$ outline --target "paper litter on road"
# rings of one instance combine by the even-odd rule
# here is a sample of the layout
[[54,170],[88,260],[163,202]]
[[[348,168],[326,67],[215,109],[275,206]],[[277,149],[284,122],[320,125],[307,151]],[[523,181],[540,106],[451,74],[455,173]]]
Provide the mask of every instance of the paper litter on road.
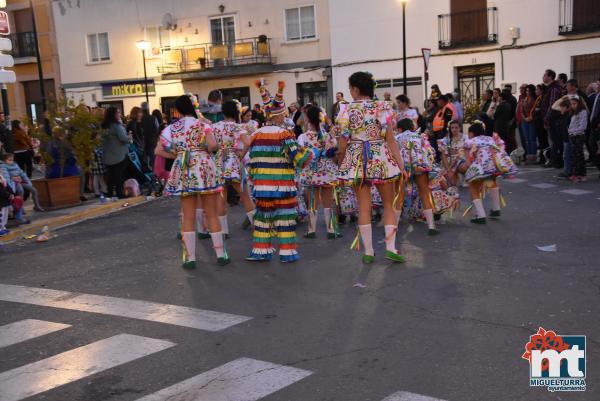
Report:
[[359,288],[366,288],[366,285],[365,285],[361,283],[356,283],[353,285],[353,289],[354,287]]
[[557,245],[555,244],[551,244],[553,245],[541,246],[536,246],[538,250],[545,252],[556,252],[557,250]]

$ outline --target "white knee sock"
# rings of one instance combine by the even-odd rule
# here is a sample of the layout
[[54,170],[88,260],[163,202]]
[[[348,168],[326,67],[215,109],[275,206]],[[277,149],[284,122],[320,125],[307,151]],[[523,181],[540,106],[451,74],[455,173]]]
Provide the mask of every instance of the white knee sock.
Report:
[[429,229],[435,229],[435,223],[434,219],[433,210],[431,209],[427,209],[422,211],[425,218]]
[[331,220],[332,216],[332,209],[330,208],[324,208],[324,215],[327,227],[327,232],[329,233],[333,233],[334,231],[334,227]]
[[219,216],[219,221],[221,226],[221,230],[223,234],[229,234],[229,230],[228,223],[227,215],[223,215],[225,216]]
[[205,218],[204,209],[196,209],[196,228],[197,232],[202,233],[206,233],[207,231],[205,224]]
[[316,229],[318,217],[317,211],[310,211],[309,214],[309,220],[308,231],[309,233],[313,233],[316,232]]
[[397,252],[395,244],[396,240],[396,238],[397,226],[391,225],[387,225],[383,228],[385,228],[385,236],[386,249],[387,251],[391,251],[395,253]]
[[498,211],[501,209],[500,198],[500,190],[497,186],[496,188],[492,188],[489,190],[492,206],[492,210],[494,211]]
[[254,210],[247,212],[246,214],[249,220],[251,225],[254,223],[254,216],[256,212],[255,208]]
[[183,232],[183,240],[185,247],[186,251],[186,255],[187,261],[195,261],[196,259],[196,233],[194,232]]
[[6,225],[8,221],[9,209],[9,207],[2,207],[4,208],[0,208],[0,230],[2,230],[6,229]]
[[225,253],[223,237],[223,232],[219,232],[215,233],[211,233],[211,237],[213,245],[213,247],[215,250],[217,257],[220,258],[224,257]]
[[475,217],[480,218],[485,218],[486,216],[482,200],[480,199],[474,199],[473,202],[474,209],[475,213]]
[[374,256],[374,251],[372,243],[372,227],[370,223],[366,225],[358,225],[359,229],[364,248],[364,253],[367,255]]

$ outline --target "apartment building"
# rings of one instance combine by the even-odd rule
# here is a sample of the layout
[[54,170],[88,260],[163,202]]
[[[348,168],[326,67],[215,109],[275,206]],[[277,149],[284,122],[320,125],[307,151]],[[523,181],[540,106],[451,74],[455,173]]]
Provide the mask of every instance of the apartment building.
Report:
[[[515,92],[521,83],[540,83],[545,69],[550,68],[578,79],[582,87],[600,78],[600,0],[406,0],[407,77],[408,93],[415,105],[421,106],[427,94],[422,49],[431,49],[428,86],[437,83],[443,92],[451,92],[457,87],[466,103],[479,99],[484,90],[511,83]],[[402,2],[397,0],[382,0],[367,2],[359,0],[330,0],[331,38],[334,90],[348,93],[347,77],[356,70],[369,70],[378,80],[377,92],[380,97],[387,90],[395,95],[402,92],[403,77],[402,20]]]
[[87,104],[103,106],[115,105],[125,111],[145,100],[144,64],[141,51],[135,45],[141,39],[150,43],[146,53],[146,65],[150,106],[168,113],[175,97],[187,92],[196,94],[202,102],[211,90],[220,89],[226,98],[236,98],[247,104],[260,103],[260,96],[254,85],[256,80],[264,76],[274,88],[278,80],[286,81],[285,95],[288,101],[312,101],[324,105],[331,102],[331,80],[328,0],[283,0],[279,1],[257,0],[250,2],[242,0],[201,1],[189,0],[168,1],[162,0],[81,0],[54,3],[54,15],[61,65],[62,85],[68,97],[78,100],[83,99]]
[[14,70],[18,81],[13,84],[8,84],[9,105],[11,118],[25,118],[34,119],[42,115],[42,94],[39,77],[35,45],[32,12],[35,12],[35,16],[40,50],[40,55],[44,80],[44,87],[46,98],[51,101],[55,99],[61,83],[58,56],[55,36],[51,0],[8,0],[6,10],[11,28],[12,53],[15,63]]

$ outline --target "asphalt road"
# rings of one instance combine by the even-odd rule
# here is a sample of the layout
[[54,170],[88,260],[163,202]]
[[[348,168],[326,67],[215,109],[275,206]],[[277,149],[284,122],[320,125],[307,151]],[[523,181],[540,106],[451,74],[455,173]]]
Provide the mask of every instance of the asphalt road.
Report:
[[[209,242],[199,242],[198,255],[205,262],[194,272],[180,269],[180,246],[176,238],[178,207],[176,200],[164,199],[61,230],[48,244],[20,243],[0,247],[0,298],[5,299],[27,292],[21,300],[0,301],[0,345],[4,325],[28,319],[65,324],[65,328],[0,348],[0,401],[20,399],[58,401],[134,401],[190,378],[198,378],[195,392],[171,398],[160,394],[148,400],[380,401],[386,399],[404,401],[430,400],[417,395],[450,401],[600,400],[600,247],[600,181],[594,171],[588,183],[576,185],[551,179],[553,171],[528,168],[516,182],[501,183],[508,204],[500,221],[475,227],[459,214],[441,227],[441,236],[428,238],[424,224],[402,223],[397,243],[409,261],[403,265],[391,265],[379,258],[373,266],[362,265],[359,253],[348,249],[357,229],[347,224],[341,240],[327,240],[321,225],[318,240],[300,240],[301,261],[290,266],[278,263],[253,264],[243,260],[250,247],[250,232],[239,229],[242,218],[240,207],[233,208],[230,224],[232,236],[227,245],[233,264],[217,268]],[[529,363],[521,358],[526,343],[540,326],[560,334],[587,335],[587,391],[583,393],[550,393],[546,389],[529,387]],[[242,321],[221,329],[185,327],[187,323],[169,324],[173,311],[156,312],[144,303],[128,304],[124,299],[169,304],[242,316]],[[93,310],[83,310],[75,293],[44,293],[19,286],[101,295]],[[374,229],[377,254],[383,255],[383,228]],[[535,246],[557,244],[557,252],[540,252]],[[227,321],[220,313],[214,319],[199,317],[203,324]],[[562,192],[571,188],[590,192],[576,195]],[[241,357],[259,361],[254,369]]]

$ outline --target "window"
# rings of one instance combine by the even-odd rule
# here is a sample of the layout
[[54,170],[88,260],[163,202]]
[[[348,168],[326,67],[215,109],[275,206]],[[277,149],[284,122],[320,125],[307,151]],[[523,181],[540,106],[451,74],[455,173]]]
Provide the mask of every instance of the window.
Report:
[[147,57],[156,57],[160,56],[161,52],[161,48],[167,47],[171,47],[170,32],[162,27],[145,27],[145,38],[150,44],[150,48],[147,54]]
[[578,55],[572,57],[572,69],[571,74],[573,78],[577,79],[580,88],[584,89],[591,83],[597,81],[600,74],[600,52],[595,54]]
[[316,27],[315,6],[313,5],[287,9],[285,10],[286,40],[291,41],[303,40],[316,38]]
[[229,44],[235,42],[235,22],[233,16],[228,16],[224,17],[219,17],[210,19],[211,38],[213,44]]
[[110,60],[109,41],[108,37],[108,33],[103,33],[87,34],[88,61],[91,63],[96,63]]

